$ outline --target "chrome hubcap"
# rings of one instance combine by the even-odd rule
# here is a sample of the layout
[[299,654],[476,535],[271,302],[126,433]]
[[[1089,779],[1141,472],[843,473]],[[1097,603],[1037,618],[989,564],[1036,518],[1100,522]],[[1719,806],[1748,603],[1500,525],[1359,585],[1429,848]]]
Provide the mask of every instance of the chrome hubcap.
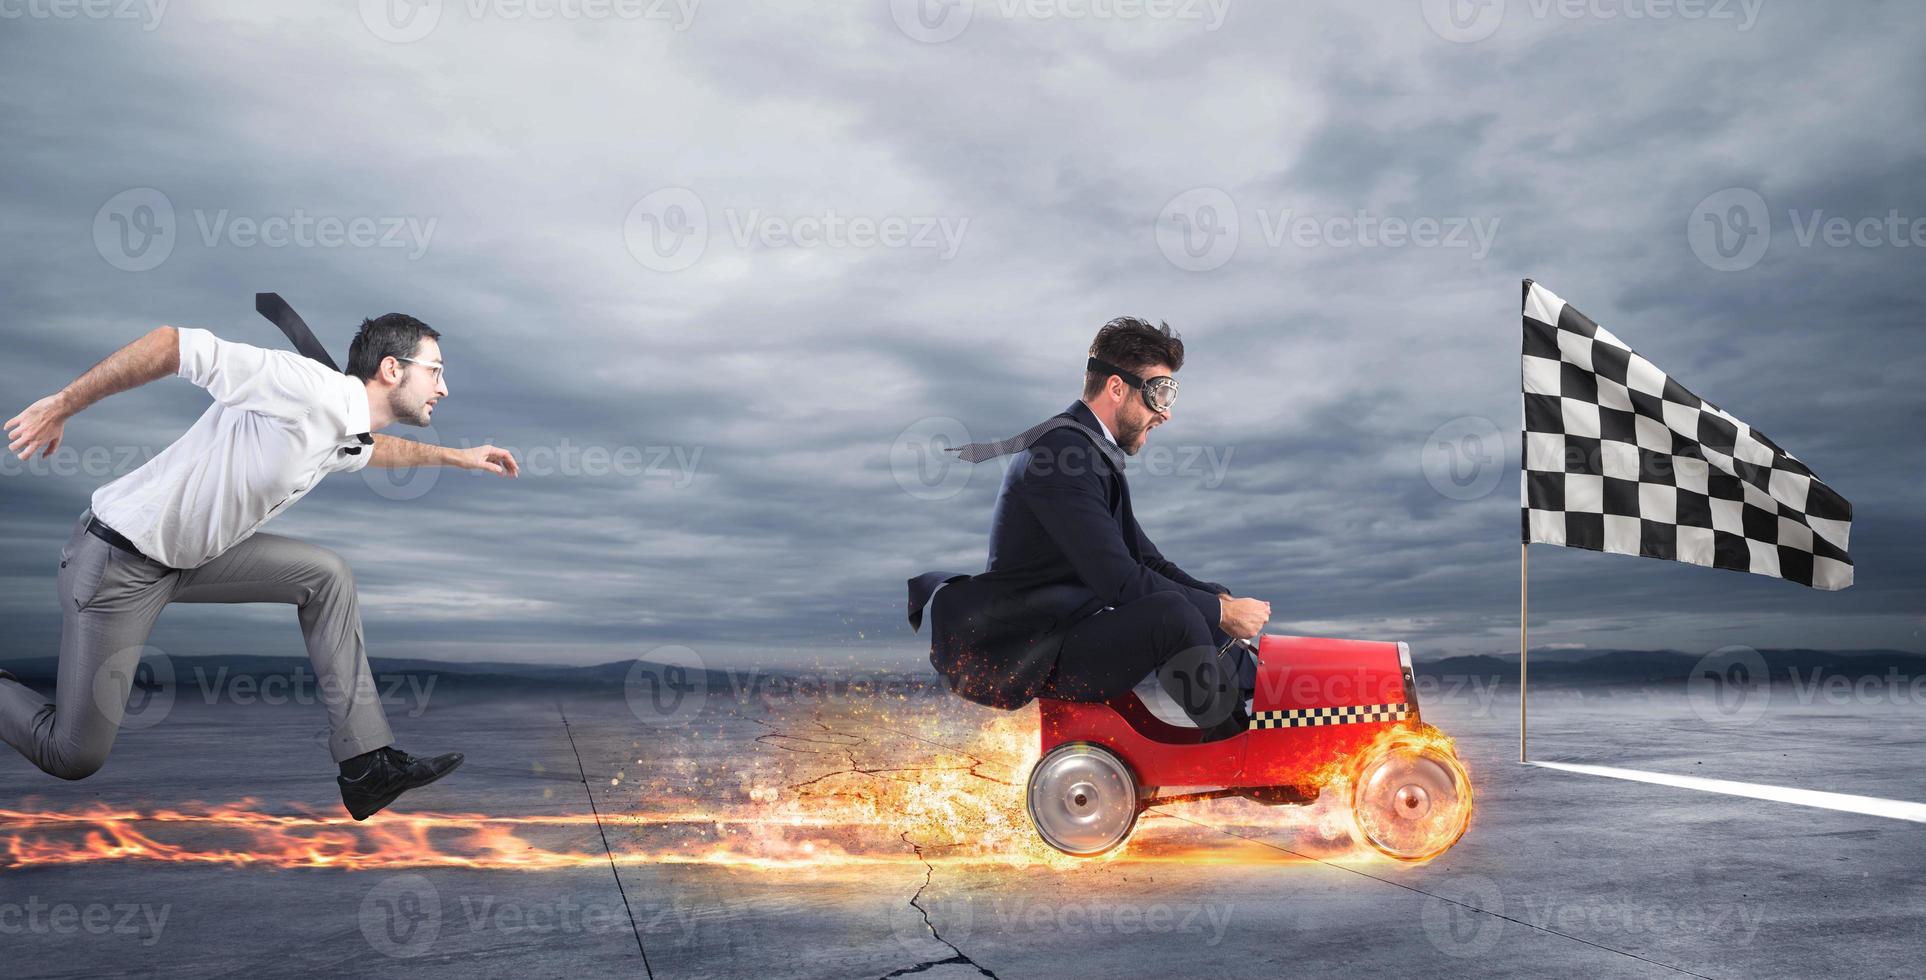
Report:
[[1078,856],[1098,855],[1115,847],[1127,837],[1137,817],[1137,789],[1134,778],[1114,753],[1093,745],[1073,744],[1056,747],[1038,763],[1031,775],[1027,795],[1029,813],[1041,837],[1055,849]]
[[1365,764],[1354,792],[1354,816],[1363,838],[1379,851],[1402,860],[1423,860],[1443,852],[1460,838],[1468,825],[1471,809],[1471,793],[1467,777],[1456,759],[1432,749],[1395,743]]

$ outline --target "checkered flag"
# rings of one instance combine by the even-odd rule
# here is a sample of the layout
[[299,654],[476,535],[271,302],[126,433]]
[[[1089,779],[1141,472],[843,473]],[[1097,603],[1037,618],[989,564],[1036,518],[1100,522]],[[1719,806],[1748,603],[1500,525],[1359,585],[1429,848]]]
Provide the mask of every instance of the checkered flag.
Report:
[[1828,591],[1852,585],[1853,567],[1848,551],[1852,506],[1764,434],[1690,392],[1611,333],[1538,284],[1524,280],[1522,360],[1524,447],[1521,481],[1523,541],[1658,558],[1767,575]]

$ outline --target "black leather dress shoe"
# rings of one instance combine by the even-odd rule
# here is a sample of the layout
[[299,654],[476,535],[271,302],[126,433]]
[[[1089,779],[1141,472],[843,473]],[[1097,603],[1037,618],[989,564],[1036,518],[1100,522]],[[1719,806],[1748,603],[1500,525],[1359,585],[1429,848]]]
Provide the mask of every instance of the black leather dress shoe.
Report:
[[405,792],[434,782],[458,767],[465,757],[460,753],[450,753],[430,759],[414,757],[392,747],[386,747],[343,762],[337,780],[345,807],[356,821],[362,821],[383,809]]

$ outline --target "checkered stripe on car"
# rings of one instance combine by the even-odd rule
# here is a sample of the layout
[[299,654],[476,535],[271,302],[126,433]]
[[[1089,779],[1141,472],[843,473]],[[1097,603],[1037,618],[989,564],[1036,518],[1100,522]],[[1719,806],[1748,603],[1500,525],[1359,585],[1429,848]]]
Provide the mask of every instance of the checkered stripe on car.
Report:
[[1346,724],[1381,723],[1403,720],[1410,715],[1409,703],[1386,703],[1371,705],[1327,707],[1300,709],[1287,709],[1255,712],[1248,727],[1253,730]]

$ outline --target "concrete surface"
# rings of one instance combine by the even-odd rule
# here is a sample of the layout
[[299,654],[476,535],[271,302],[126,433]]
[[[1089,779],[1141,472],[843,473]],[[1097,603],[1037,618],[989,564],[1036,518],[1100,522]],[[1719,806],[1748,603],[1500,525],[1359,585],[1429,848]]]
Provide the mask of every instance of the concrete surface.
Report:
[[[1170,806],[1148,815],[1121,857],[1080,863],[1045,852],[1023,820],[1020,795],[1032,715],[1000,715],[940,697],[734,699],[718,695],[669,719],[616,696],[542,700],[436,698],[392,715],[404,749],[469,753],[462,771],[362,826],[341,817],[317,706],[178,702],[145,729],[125,732],[106,770],[83,783],[59,783],[8,754],[0,761],[0,974],[8,977],[369,975],[448,976],[862,977],[1277,976],[1285,973],[1517,976],[1913,976],[1926,941],[1926,826],[1518,766],[1515,699],[1476,689],[1430,697],[1425,717],[1455,736],[1479,794],[1471,832],[1448,854],[1424,866],[1403,866],[1358,852],[1336,807],[1268,808],[1237,801]],[[1775,701],[1758,718],[1705,717],[1683,696],[1630,691],[1533,694],[1533,756],[1916,800],[1926,797],[1913,757],[1926,737],[1926,717],[1914,703]]]

